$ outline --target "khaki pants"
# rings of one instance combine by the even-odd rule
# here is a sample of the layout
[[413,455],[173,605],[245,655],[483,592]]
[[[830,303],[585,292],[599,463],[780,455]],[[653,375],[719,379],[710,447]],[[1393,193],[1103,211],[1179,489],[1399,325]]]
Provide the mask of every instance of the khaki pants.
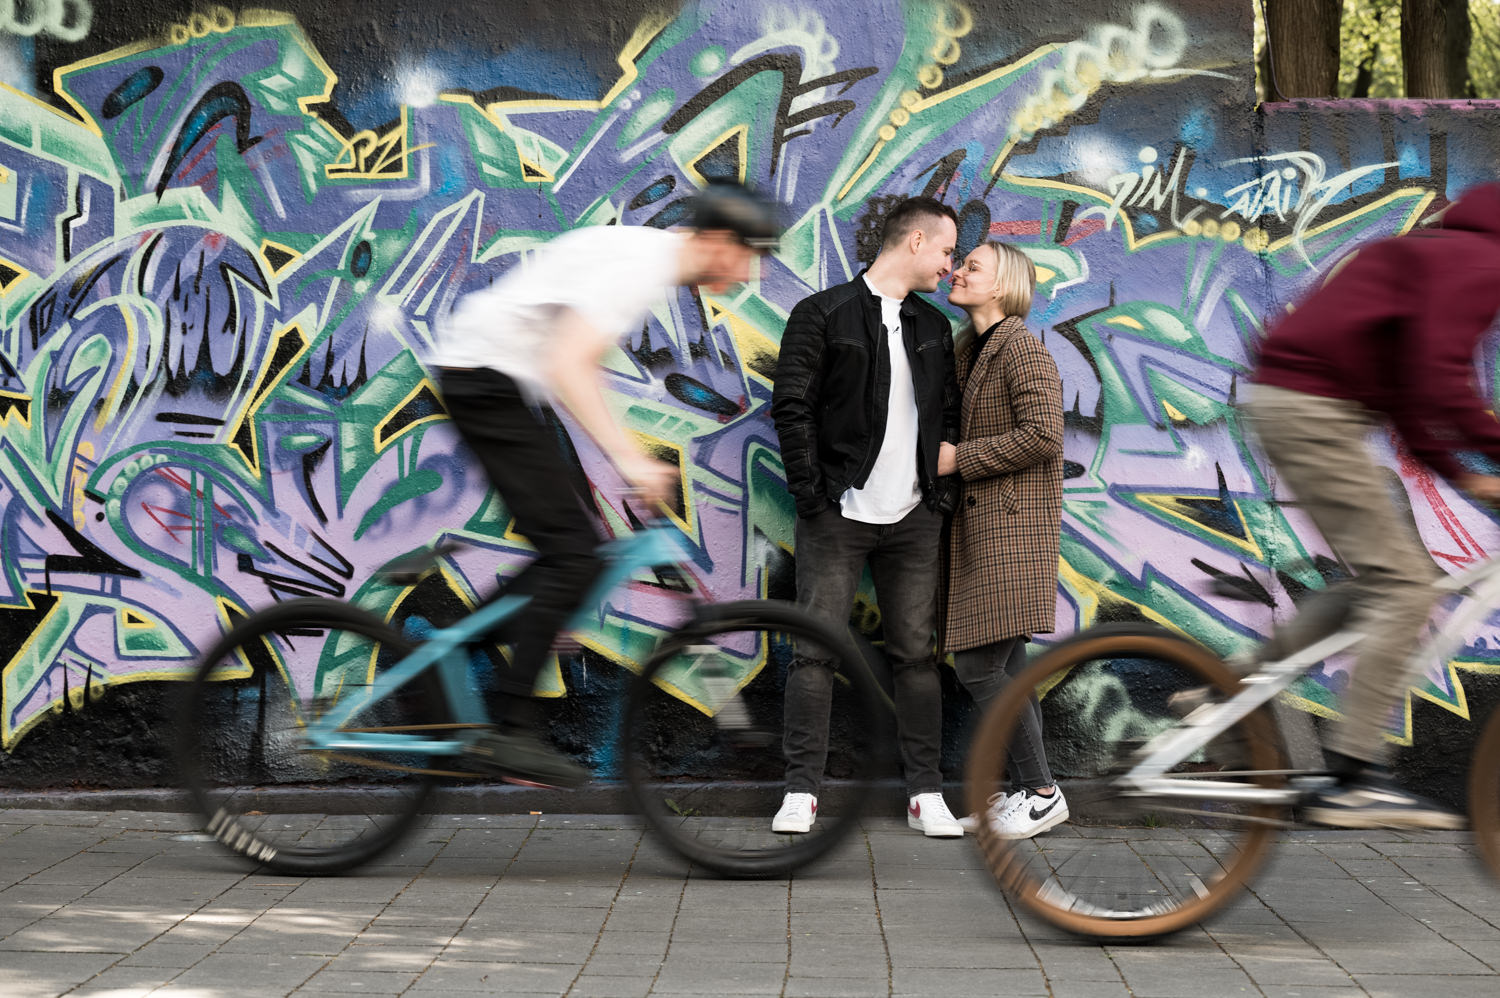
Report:
[[1243,411],[1282,481],[1356,577],[1358,623],[1369,635],[1358,649],[1358,659],[1342,703],[1345,721],[1335,728],[1328,742],[1331,749],[1367,762],[1379,763],[1387,756],[1382,734],[1393,707],[1400,702],[1411,679],[1409,661],[1437,595],[1429,586],[1439,575],[1409,516],[1403,516],[1389,497],[1390,474],[1375,463],[1363,442],[1375,418],[1358,402],[1316,396],[1258,384]]

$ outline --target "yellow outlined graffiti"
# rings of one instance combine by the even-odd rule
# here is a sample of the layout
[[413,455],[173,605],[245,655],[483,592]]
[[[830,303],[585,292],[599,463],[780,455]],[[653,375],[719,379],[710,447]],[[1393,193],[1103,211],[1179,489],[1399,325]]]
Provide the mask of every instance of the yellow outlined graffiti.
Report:
[[344,146],[340,161],[325,165],[324,174],[328,179],[350,180],[404,179],[410,176],[409,159],[416,152],[436,146],[433,142],[413,147],[408,146],[409,124],[409,109],[403,104],[400,109],[399,122],[388,131],[379,135],[373,130],[363,130],[346,139],[339,137]]
[[[275,389],[296,370],[297,364],[312,344],[299,324],[295,322],[276,332],[276,344],[268,355],[273,358],[282,359],[281,367],[269,366],[261,370],[255,386],[247,396],[249,400],[239,414],[226,423],[228,430],[225,440],[239,452],[252,472],[260,474],[259,444],[254,425],[254,416]],[[293,353],[283,358],[282,350],[289,345],[293,346]]]
[[[424,377],[391,409],[390,413],[375,425],[372,436],[374,451],[378,454],[417,426],[447,420],[447,413],[442,409],[437,387],[430,379]],[[417,400],[425,392],[432,401],[433,408],[432,412],[402,424],[387,436],[387,430],[406,408]]]
[[748,126],[743,124],[731,128],[707,143],[703,151],[683,165],[684,171],[698,184],[706,186],[708,181],[697,168],[697,164],[717,150],[732,139],[736,144],[737,149],[736,160],[738,168],[737,180],[743,184],[746,180],[748,153]]

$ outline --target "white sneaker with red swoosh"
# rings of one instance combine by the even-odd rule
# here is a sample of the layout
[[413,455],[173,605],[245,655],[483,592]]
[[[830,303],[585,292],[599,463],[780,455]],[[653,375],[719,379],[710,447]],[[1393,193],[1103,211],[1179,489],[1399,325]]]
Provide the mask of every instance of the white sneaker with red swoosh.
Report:
[[940,793],[930,792],[913,796],[909,799],[907,816],[909,828],[922,831],[925,836],[947,838],[962,837],[964,829],[957,819],[953,816]]
[[772,822],[772,831],[776,833],[791,834],[809,833],[817,815],[817,799],[813,794],[801,792],[786,793],[783,802]]

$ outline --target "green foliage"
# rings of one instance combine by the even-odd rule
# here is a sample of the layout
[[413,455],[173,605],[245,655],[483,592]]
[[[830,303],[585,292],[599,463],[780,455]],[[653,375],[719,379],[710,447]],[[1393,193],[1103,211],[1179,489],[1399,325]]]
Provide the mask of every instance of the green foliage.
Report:
[[1473,33],[1468,64],[1475,95],[1489,98],[1500,97],[1500,0],[1470,0],[1470,16]]
[[[1344,0],[1340,37],[1339,97],[1399,98],[1405,95],[1401,50],[1401,0]],[[1468,66],[1474,96],[1481,98],[1500,98],[1500,0],[1468,0],[1472,35]],[[1254,0],[1257,88],[1263,99],[1273,99],[1263,78],[1265,33],[1261,0]]]
[[1400,30],[1401,18],[1401,0],[1345,0],[1340,31],[1339,97],[1401,97],[1404,93]]

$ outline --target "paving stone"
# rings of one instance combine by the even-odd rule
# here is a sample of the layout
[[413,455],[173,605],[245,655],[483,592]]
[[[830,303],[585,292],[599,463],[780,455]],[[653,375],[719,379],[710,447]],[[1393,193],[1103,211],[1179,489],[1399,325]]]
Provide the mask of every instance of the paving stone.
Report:
[[290,953],[272,954],[227,954],[213,953],[173,979],[172,988],[223,988],[226,982],[233,982],[236,992],[242,987],[260,990],[290,989],[301,984],[322,968],[327,961],[326,957]]
[[0,959],[0,994],[10,998],[37,996],[52,998],[92,978],[120,960],[124,953],[50,953],[17,951],[5,953]]
[[584,972],[598,976],[654,976],[665,963],[664,955],[648,952],[643,953],[623,952],[600,952],[596,950],[588,954],[583,964]]
[[996,995],[1019,996],[1047,995],[1048,991],[1041,971],[1035,967],[1028,969],[916,968],[897,967],[892,973],[893,994],[899,996],[924,996],[941,995],[956,998],[963,996],[992,996]]
[[83,984],[83,989],[105,992],[147,992],[167,984],[182,972],[178,969],[140,966],[127,966],[118,964],[104,970]]
[[1494,977],[1482,977],[1455,975],[1355,975],[1355,982],[1372,998],[1473,998],[1479,994],[1492,993],[1495,985]]
[[594,951],[596,955],[606,953],[619,953],[663,956],[672,940],[670,932],[662,930],[644,930],[631,927],[623,928],[616,928],[612,919],[610,924],[600,934]]
[[325,968],[316,973],[302,985],[302,989],[343,993],[384,993],[399,994],[411,985],[419,975],[418,971],[411,972],[388,970],[333,970]]
[[[277,995],[539,995],[611,998],[645,994],[926,995],[1051,995],[1055,998],[1176,998],[1244,994],[1309,998],[1483,994],[1495,988],[1500,960],[1500,888],[1478,874],[1463,836],[1296,831],[1283,837],[1275,865],[1210,923],[1150,946],[1083,942],[1013,907],[994,887],[971,845],[925,842],[896,817],[868,818],[862,842],[815,870],[786,879],[745,883],[712,879],[665,854],[638,826],[591,818],[434,815],[389,860],[342,878],[292,878],[250,870],[214,846],[172,840],[173,822],[116,815],[27,819],[0,811],[0,853],[30,878],[14,885],[0,878],[0,995],[132,995],[200,997],[233,981],[235,998]],[[1141,852],[1165,855],[1197,845],[1189,829],[1138,829]]]
[[710,962],[717,960],[735,963],[761,963],[770,962],[785,965],[788,958],[788,943],[784,936],[780,939],[771,939],[750,941],[673,938],[667,956],[673,964],[683,963]]
[[1490,969],[1454,944],[1429,934],[1415,935],[1408,928],[1405,937],[1385,936],[1394,942],[1386,946],[1354,945],[1346,943],[1323,945],[1324,952],[1352,975],[1371,974],[1489,974]]
[[649,994],[655,977],[648,975],[633,976],[625,975],[592,974],[586,973],[579,976],[571,989],[567,993],[570,998],[641,998]]
[[213,943],[186,943],[154,940],[133,951],[120,962],[122,966],[140,966],[181,970],[195,965],[215,950],[218,945]]
[[782,994],[788,998],[868,998],[875,995],[884,995],[888,993],[889,980],[883,977],[844,977],[804,976],[793,973],[787,980]]
[[415,974],[424,970],[443,954],[443,946],[413,947],[388,945],[381,943],[365,943],[362,937],[346,950],[332,958],[325,966],[325,970],[338,970],[409,971]]
[[1113,981],[1106,980],[1077,979],[1069,977],[1051,977],[1048,982],[1051,998],[1133,998],[1131,990],[1116,976]]
[[435,962],[409,990],[407,994],[447,994],[476,992],[488,994],[539,993],[559,994],[577,975],[579,968],[557,965],[530,965],[512,962],[457,961],[444,957]]
[[1244,971],[1234,967],[1212,968],[1195,968],[1173,961],[1155,961],[1148,966],[1140,964],[1121,968],[1124,981],[1138,998],[1201,998],[1205,996],[1254,995],[1260,993],[1254,982]]
[[514,961],[528,964],[563,963],[581,966],[593,950],[597,936],[592,933],[566,933],[554,931],[527,933],[497,932],[487,929],[466,929],[457,935],[444,952],[444,959],[496,961]]
[[738,963],[722,962],[709,964],[675,965],[669,962],[656,979],[652,994],[727,995],[775,995],[780,993],[786,977],[785,965],[772,963]]

